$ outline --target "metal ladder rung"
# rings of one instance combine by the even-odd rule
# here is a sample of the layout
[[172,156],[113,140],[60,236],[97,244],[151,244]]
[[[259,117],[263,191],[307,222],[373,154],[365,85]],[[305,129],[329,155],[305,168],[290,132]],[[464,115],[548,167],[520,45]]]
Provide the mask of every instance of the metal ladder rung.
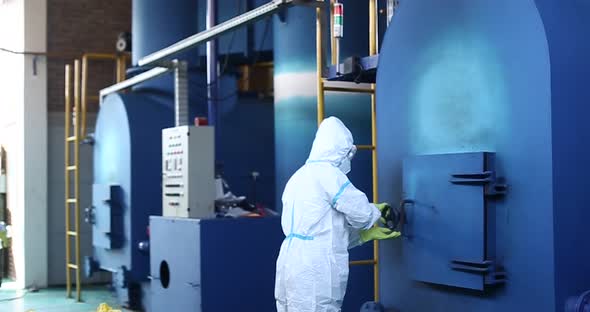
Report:
[[67,231],[67,235],[72,236],[78,236],[78,233],[74,231]]
[[77,166],[75,165],[71,165],[73,166],[68,166],[65,168],[69,171],[76,170],[77,168]]
[[360,93],[364,93],[371,94],[375,92],[373,89],[358,88],[344,87],[329,86],[325,86],[323,91],[341,92]]
[[69,136],[71,137],[67,137],[66,141],[69,142],[75,141],[76,140],[76,136]]
[[76,203],[77,201],[77,199],[75,198],[70,198],[65,201],[68,203]]
[[321,83],[323,87],[324,92],[328,91],[339,92],[363,93],[370,94],[375,94],[375,89],[373,84],[358,84],[354,83],[332,82],[327,81],[323,77]]
[[71,269],[78,270],[78,265],[70,263],[69,264],[68,262],[67,267]]
[[357,261],[351,261],[350,260],[349,265],[373,265],[377,262],[374,260],[359,260]]
[[356,145],[357,149],[362,150],[374,150],[375,148],[375,146],[373,145]]

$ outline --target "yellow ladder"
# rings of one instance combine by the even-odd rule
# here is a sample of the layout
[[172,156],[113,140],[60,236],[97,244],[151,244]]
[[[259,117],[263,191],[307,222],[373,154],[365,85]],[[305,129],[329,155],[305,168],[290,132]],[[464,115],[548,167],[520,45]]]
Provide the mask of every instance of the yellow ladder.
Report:
[[[128,55],[124,54],[119,55],[115,54],[85,53],[82,57],[82,65],[79,60],[75,60],[73,68],[73,93],[74,111],[72,116],[72,97],[71,93],[72,79],[72,66],[69,64],[65,66],[65,192],[65,229],[66,289],[68,298],[72,298],[72,270],[75,274],[76,294],[76,300],[81,302],[80,223],[80,142],[87,136],[86,113],[89,100],[99,103],[98,96],[89,96],[87,91],[88,71],[88,64],[90,60],[115,60],[116,69],[116,83],[125,79],[125,71]],[[72,174],[74,179],[73,195],[70,185]],[[72,238],[74,242],[73,259],[72,258]],[[74,224],[72,230],[72,209],[73,211]],[[73,164],[72,161],[72,149],[73,151]]]
[[[317,68],[317,97],[318,95],[317,109],[318,127],[324,118],[325,113],[325,91],[366,93],[370,95],[371,99],[371,145],[357,145],[357,149],[362,150],[370,150],[372,154],[372,170],[373,202],[378,203],[377,155],[376,124],[376,106],[375,83],[369,84],[369,88],[360,88],[354,82],[346,83],[339,82],[337,85],[327,85],[326,81],[323,76],[324,59],[323,46],[323,8],[319,7],[316,10],[316,46]],[[377,54],[377,0],[368,0],[369,4],[369,55],[373,55]],[[351,261],[349,265],[372,265],[374,268],[374,301],[379,302],[379,245],[377,241],[373,241],[373,259],[355,261]],[[338,62],[338,40],[331,35],[331,64],[335,66]],[[335,0],[330,0],[330,11],[333,12]],[[331,30],[334,26],[333,14],[330,15]]]
[[[75,60],[74,65],[74,112],[76,117],[76,121],[72,126],[71,101],[71,91],[72,69],[70,64],[65,66],[65,211],[66,267],[66,277],[67,297],[72,298],[71,287],[71,270],[75,271],[76,289],[76,295],[77,301],[81,301],[80,250],[80,219],[79,214],[80,210],[79,185],[80,176],[79,167],[80,133],[80,98],[79,94],[80,68],[80,64],[79,60]],[[74,194],[71,194],[70,185],[70,179],[73,172],[74,178]],[[75,244],[73,262],[71,258],[71,239],[74,238]],[[74,229],[71,228],[71,219],[72,207],[74,211]],[[74,163],[71,163],[71,145],[73,145]]]

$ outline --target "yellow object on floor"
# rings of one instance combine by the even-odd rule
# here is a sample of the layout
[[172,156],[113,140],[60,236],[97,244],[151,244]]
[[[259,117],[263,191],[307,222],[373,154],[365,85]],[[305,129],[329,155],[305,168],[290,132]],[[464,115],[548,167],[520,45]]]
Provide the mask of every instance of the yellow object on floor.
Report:
[[96,311],[99,312],[121,312],[121,310],[118,310],[114,309],[107,304],[105,303],[101,303],[97,309]]

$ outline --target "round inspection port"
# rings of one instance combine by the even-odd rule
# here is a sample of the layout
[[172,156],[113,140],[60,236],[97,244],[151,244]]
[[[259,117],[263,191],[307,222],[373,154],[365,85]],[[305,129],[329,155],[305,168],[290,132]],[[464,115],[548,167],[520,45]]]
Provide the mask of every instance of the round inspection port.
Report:
[[170,273],[168,264],[166,261],[162,261],[160,264],[160,280],[162,287],[166,289],[167,288],[169,287],[170,277]]

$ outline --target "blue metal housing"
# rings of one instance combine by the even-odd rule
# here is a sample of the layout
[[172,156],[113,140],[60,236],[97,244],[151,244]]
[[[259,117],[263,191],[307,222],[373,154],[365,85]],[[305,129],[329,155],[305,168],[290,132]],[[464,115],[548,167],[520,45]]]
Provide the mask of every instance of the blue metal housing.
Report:
[[[504,267],[509,277],[505,286],[480,292],[416,282],[410,273],[421,269],[407,260],[404,240],[381,243],[381,297],[386,307],[409,311],[562,311],[567,297],[581,293],[590,286],[590,249],[579,246],[590,246],[590,230],[586,224],[590,216],[590,202],[585,181],[590,171],[586,163],[590,156],[590,125],[587,121],[590,77],[590,42],[587,38],[590,27],[590,2],[575,0],[555,1],[409,0],[400,2],[400,7],[386,34],[380,56],[377,78],[379,176],[380,199],[397,203],[402,197],[402,162],[417,155],[480,152],[495,152],[497,172],[506,178],[508,192],[503,200],[496,202],[494,233],[497,262]],[[460,227],[470,224],[460,217],[449,226]],[[457,239],[453,244],[464,244],[466,237]],[[437,235],[446,235],[443,228]]]
[[[141,307],[142,285],[148,282],[147,277],[149,270],[149,254],[139,249],[139,243],[148,240],[148,215],[162,215],[161,197],[161,148],[161,129],[173,126],[173,111],[148,97],[137,93],[120,95],[111,95],[106,98],[101,107],[96,126],[94,150],[94,190],[93,194],[94,218],[93,234],[94,258],[100,269],[112,272],[116,291],[121,301],[131,307]],[[104,213],[105,209],[103,193],[97,193],[97,187],[114,186],[119,188],[122,196],[110,199],[107,205],[111,207],[109,213]],[[122,225],[121,231],[111,231],[105,234],[98,225],[113,217]],[[108,249],[103,242],[104,239],[118,242]]]
[[[104,101],[99,111],[95,134],[93,212],[94,249],[93,256],[87,263],[88,270],[101,269],[113,272],[113,285],[121,302],[129,307],[146,308],[146,302],[149,268],[149,251],[143,243],[141,251],[138,244],[146,241],[149,215],[161,215],[161,129],[174,126],[174,100],[172,75],[166,75],[137,86],[129,93],[109,95]],[[251,173],[255,171],[259,173],[256,183],[256,198],[258,202],[272,208],[274,203],[274,153],[268,153],[268,149],[273,150],[274,138],[273,108],[272,101],[237,96],[237,75],[227,73],[218,81],[221,99],[217,99],[216,149],[216,162],[223,167],[224,178],[228,181],[234,193],[253,197],[253,181]],[[206,1],[181,0],[172,2],[155,0],[133,1],[133,65],[142,57],[202,30],[199,9]],[[206,80],[200,60],[199,48],[179,54],[178,59],[187,61],[189,66],[189,86],[190,124],[195,116],[207,116]],[[233,0],[219,1],[220,14],[234,14]],[[259,43],[262,39],[265,22],[261,21],[254,25],[252,36]],[[266,53],[270,48],[271,29],[267,29],[266,45],[261,45]],[[132,68],[127,74],[134,75],[144,69]],[[250,53],[241,47],[243,54]]]
[[150,241],[152,247],[151,262],[152,288],[151,311],[235,311],[248,312],[275,311],[274,286],[276,260],[283,239],[280,227],[280,218],[274,217],[267,218],[217,219],[202,220],[178,218],[150,217],[150,226],[153,232]]

